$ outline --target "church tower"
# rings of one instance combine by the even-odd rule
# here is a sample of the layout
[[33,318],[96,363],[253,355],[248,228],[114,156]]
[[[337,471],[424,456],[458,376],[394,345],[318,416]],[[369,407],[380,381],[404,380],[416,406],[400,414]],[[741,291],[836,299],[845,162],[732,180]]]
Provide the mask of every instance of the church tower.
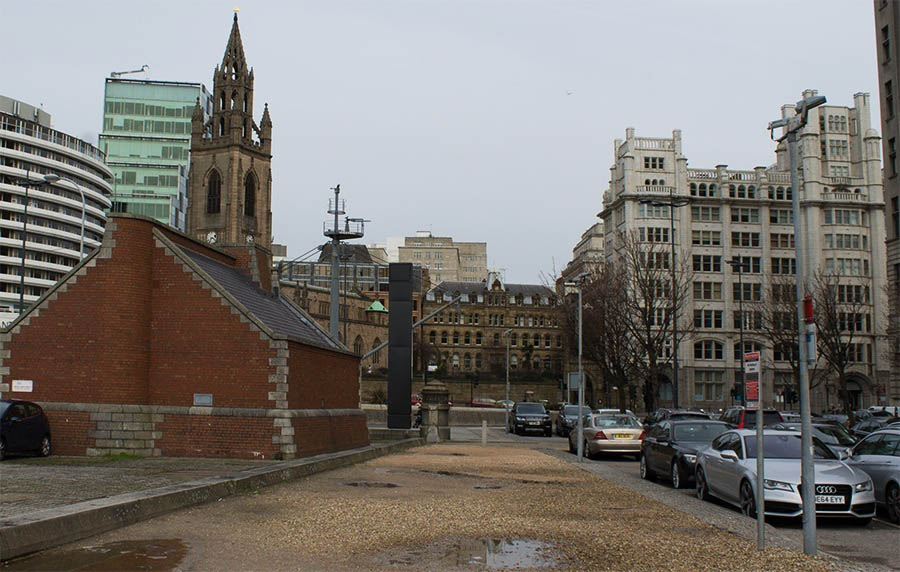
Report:
[[254,245],[270,251],[272,238],[271,189],[271,121],[267,105],[258,126],[253,118],[253,70],[247,66],[239,30],[237,12],[233,24],[221,65],[216,67],[213,84],[214,109],[209,121],[204,123],[198,100],[192,119],[191,162],[188,197],[187,232],[192,237],[221,247]]

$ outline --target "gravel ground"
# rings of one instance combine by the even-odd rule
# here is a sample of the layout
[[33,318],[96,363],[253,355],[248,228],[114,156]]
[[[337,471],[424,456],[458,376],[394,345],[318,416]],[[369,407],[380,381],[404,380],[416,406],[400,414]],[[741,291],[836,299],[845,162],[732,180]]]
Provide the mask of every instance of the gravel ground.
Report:
[[831,570],[826,562],[775,548],[760,554],[751,543],[627,489],[572,467],[556,458],[525,447],[446,444],[423,447],[208,505],[178,512],[43,554],[43,562],[51,562],[56,553],[61,570],[75,547],[116,542],[161,539],[183,543],[187,549],[176,570],[368,570],[484,568],[484,564],[472,564],[472,547],[487,539],[543,542],[544,556],[559,569],[621,570]]

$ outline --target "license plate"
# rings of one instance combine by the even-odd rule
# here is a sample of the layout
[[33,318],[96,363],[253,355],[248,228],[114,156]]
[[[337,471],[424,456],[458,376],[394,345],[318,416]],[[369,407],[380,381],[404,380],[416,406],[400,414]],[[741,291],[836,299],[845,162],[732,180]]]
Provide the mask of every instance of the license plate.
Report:
[[539,425],[542,423],[539,421],[531,421],[530,420],[529,425]]
[[620,439],[632,439],[632,435],[628,434],[617,434],[616,433],[615,438]]
[[843,504],[845,501],[845,497],[840,495],[815,495],[815,504]]

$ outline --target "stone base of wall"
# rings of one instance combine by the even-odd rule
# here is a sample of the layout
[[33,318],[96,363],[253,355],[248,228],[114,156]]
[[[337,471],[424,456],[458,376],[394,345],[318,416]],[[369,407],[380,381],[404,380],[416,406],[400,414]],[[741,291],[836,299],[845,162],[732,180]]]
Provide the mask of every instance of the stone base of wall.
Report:
[[[450,393],[450,400],[455,404],[463,405],[470,403],[470,393],[476,397],[489,398],[497,400],[505,399],[506,386],[505,381],[482,381],[472,390],[471,382],[467,380],[447,380],[443,378],[439,378],[447,387]],[[541,381],[510,381],[510,399],[514,401],[524,401],[526,391],[535,392],[529,397],[530,401],[546,400],[553,405],[562,399],[564,392],[558,389],[558,381],[550,379]],[[371,402],[372,392],[378,390],[387,392],[387,380],[381,379],[370,379],[362,378],[361,383],[361,402]],[[412,392],[420,395],[425,382],[420,377],[412,379]]]
[[369,445],[365,413],[358,409],[265,409],[74,403],[46,403],[41,403],[50,421],[54,452],[60,454],[96,456],[122,454],[141,456],[209,457],[272,459],[287,459],[355,448]]

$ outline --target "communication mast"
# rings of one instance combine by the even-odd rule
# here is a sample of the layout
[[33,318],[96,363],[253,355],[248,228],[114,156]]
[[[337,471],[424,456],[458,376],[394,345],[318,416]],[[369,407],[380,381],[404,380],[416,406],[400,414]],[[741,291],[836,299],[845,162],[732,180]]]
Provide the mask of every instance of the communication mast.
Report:
[[330,311],[330,334],[335,340],[339,339],[340,293],[339,271],[340,267],[339,251],[341,246],[341,241],[360,238],[364,237],[364,224],[371,221],[360,218],[345,217],[343,227],[340,223],[339,216],[346,214],[345,200],[339,198],[340,190],[340,183],[331,189],[334,193],[334,198],[329,200],[328,214],[333,215],[333,221],[326,221],[323,225],[323,234],[331,240],[331,259],[332,265],[331,274]]

